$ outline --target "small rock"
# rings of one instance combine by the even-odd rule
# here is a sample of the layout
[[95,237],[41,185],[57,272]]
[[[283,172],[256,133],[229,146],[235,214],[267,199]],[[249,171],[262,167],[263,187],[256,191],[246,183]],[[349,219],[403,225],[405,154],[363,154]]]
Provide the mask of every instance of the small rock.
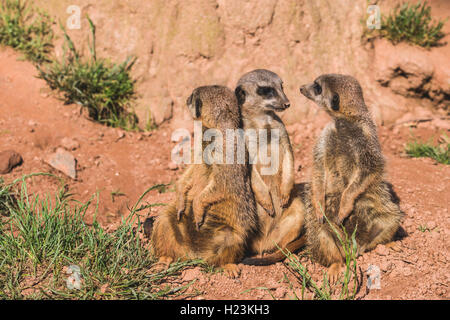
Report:
[[387,246],[382,245],[378,245],[375,250],[375,253],[379,254],[377,255],[385,256],[389,255],[389,249],[385,247]]
[[193,279],[198,279],[201,275],[201,271],[196,268],[192,269],[188,269],[183,272],[182,280],[188,282],[195,280]]
[[48,157],[46,160],[47,163],[54,168],[62,172],[71,178],[75,180],[76,178],[76,160],[74,156],[69,152],[59,147],[56,152]]
[[278,298],[284,298],[287,292],[286,288],[282,287],[280,287],[276,289],[274,293],[274,296]]
[[153,133],[151,131],[147,131],[142,134],[147,137],[153,136],[152,135]]
[[171,170],[178,170],[178,165],[175,163],[171,161],[172,162],[169,162],[168,168]]
[[122,131],[118,131],[118,139],[116,140],[119,140],[125,137],[125,133]]
[[100,292],[104,294],[108,290],[109,286],[109,284],[105,284],[100,287]]
[[297,134],[294,138],[294,144],[296,145],[300,145],[302,141],[302,136],[299,134]]
[[6,174],[12,171],[13,168],[21,164],[22,164],[23,160],[20,154],[12,150],[5,150],[7,151],[0,152],[0,174]]
[[450,121],[441,119],[435,119],[434,121],[433,119],[433,124],[440,129],[447,130],[447,131],[450,130]]
[[72,151],[77,149],[81,146],[80,145],[76,140],[66,137],[61,140],[61,146],[67,150]]

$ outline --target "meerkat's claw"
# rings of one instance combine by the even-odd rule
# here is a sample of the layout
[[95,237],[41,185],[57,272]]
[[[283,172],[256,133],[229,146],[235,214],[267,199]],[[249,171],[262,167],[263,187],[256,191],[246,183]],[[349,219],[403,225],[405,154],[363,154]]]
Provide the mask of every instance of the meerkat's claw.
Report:
[[223,268],[226,275],[231,278],[235,278],[239,276],[241,271],[238,265],[234,264],[226,264]]
[[286,196],[282,196],[280,200],[280,204],[282,208],[284,208],[288,207],[289,202],[290,198],[290,196],[288,195]]
[[268,209],[264,208],[266,212],[270,217],[274,217],[275,215],[275,210],[273,209]]
[[159,272],[166,271],[169,267],[170,265],[173,261],[173,259],[169,257],[161,257],[158,261],[158,262],[154,264],[151,268],[152,271],[157,273]]
[[401,245],[397,242],[390,242],[384,245],[386,246],[386,247],[396,252],[401,252],[404,250],[399,246]]
[[332,284],[336,284],[338,281],[340,277],[342,269],[342,264],[340,263],[333,263],[328,269],[327,274],[328,272],[329,282]]
[[184,213],[184,209],[180,209],[182,210],[178,210],[177,213],[177,220],[180,221],[182,216]]
[[194,225],[196,225],[196,229],[198,232],[203,224],[203,222],[198,222]]

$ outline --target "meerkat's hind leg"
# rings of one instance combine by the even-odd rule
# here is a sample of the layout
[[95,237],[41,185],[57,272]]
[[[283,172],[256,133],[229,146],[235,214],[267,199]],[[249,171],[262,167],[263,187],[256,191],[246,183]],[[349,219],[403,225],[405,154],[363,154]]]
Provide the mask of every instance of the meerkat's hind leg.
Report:
[[336,284],[340,278],[343,270],[344,268],[344,264],[341,262],[337,262],[332,264],[328,267],[327,273],[329,281],[332,284]]

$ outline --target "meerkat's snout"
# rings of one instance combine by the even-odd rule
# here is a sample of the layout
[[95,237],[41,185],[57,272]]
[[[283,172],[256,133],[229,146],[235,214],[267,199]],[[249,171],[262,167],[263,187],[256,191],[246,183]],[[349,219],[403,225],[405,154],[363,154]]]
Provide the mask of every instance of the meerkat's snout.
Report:
[[312,84],[306,84],[300,87],[300,93],[306,97],[307,98],[313,100],[313,95],[312,97],[311,90]]

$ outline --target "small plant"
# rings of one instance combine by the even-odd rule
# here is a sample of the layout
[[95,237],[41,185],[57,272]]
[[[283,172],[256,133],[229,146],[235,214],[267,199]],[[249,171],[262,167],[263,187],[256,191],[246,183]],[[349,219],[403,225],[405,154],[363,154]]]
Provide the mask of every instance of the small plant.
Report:
[[445,35],[442,31],[442,29],[446,20],[433,21],[431,15],[431,8],[425,1],[422,5],[420,1],[415,5],[411,5],[407,2],[395,8],[393,12],[386,18],[382,18],[381,31],[381,35],[385,37],[394,43],[404,41],[427,48],[438,45],[438,43]]
[[406,146],[406,152],[409,156],[414,157],[427,157],[431,158],[440,163],[448,165],[450,164],[450,143],[447,139],[444,143],[438,146],[434,146],[429,142],[425,143],[417,141],[409,142]]
[[39,67],[39,77],[45,80],[52,90],[58,90],[63,101],[68,104],[75,103],[79,104],[87,109],[90,117],[94,120],[109,126],[122,128],[126,130],[136,130],[138,120],[136,114],[130,111],[130,102],[135,99],[135,82],[129,74],[137,58],[130,57],[120,64],[116,64],[104,59],[97,58],[96,49],[96,27],[88,16],[92,39],[89,46],[90,56],[85,58],[76,48],[73,42],[62,25],[60,26],[64,33],[65,43],[63,56],[61,61],[55,61],[46,68]]
[[431,231],[428,226],[424,225],[420,225],[418,228],[419,231],[423,232],[423,233],[428,231],[429,232]]
[[[345,255],[345,268],[343,276],[339,280],[339,299],[351,300],[354,299],[357,293],[358,284],[357,269],[357,264],[356,260],[357,256],[356,228],[350,237],[343,226],[342,232],[339,232],[328,219],[324,214],[326,220],[338,239]],[[293,255],[288,251],[284,251],[280,248],[279,248],[286,256],[288,260],[288,265],[300,275],[302,283],[301,297],[299,297],[294,293],[296,299],[304,299],[305,290],[309,290],[313,292],[313,298],[319,300],[332,300],[334,291],[329,282],[328,275],[324,272],[322,283],[321,285],[314,281],[307,268],[301,264],[299,259]],[[350,291],[349,284],[353,277],[353,291]]]
[[14,0],[0,0],[0,44],[9,46],[25,54],[26,59],[38,64],[50,61],[49,55],[53,46],[53,41],[54,35],[52,29],[53,22],[47,14],[41,11],[37,11],[28,5],[28,1]]
[[[156,260],[150,252],[147,244],[141,240],[140,235],[142,227],[137,213],[151,206],[139,204],[147,193],[155,188],[148,189],[131,209],[129,216],[125,218],[115,231],[106,232],[95,219],[91,226],[84,223],[84,217],[91,202],[81,203],[72,200],[64,187],[53,197],[43,197],[29,194],[25,180],[32,175],[17,180],[10,184],[0,184],[0,202],[6,208],[0,216],[0,299],[160,299],[181,295],[190,284],[175,287],[164,284],[172,277],[179,274],[185,267],[196,265],[197,261],[176,262],[165,271],[151,272],[150,268]],[[71,277],[76,279],[75,283],[68,282]],[[8,197],[10,193],[15,193],[14,197]]]

